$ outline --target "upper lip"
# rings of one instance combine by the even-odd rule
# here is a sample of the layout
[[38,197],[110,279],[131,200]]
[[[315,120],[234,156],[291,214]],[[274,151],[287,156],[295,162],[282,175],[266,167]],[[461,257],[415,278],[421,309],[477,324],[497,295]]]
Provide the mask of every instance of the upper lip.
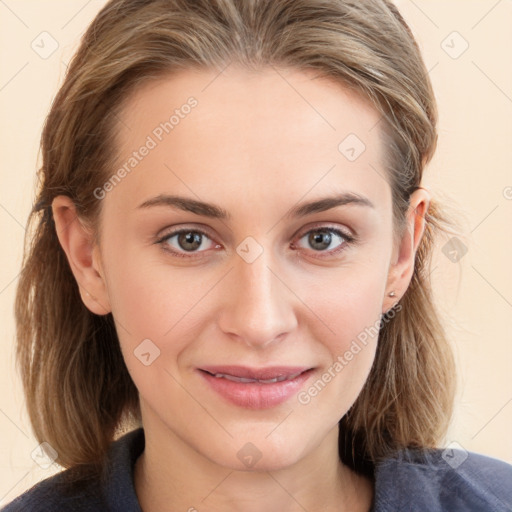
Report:
[[243,366],[224,365],[222,366],[204,366],[199,369],[212,374],[224,374],[236,377],[263,380],[272,379],[282,377],[286,377],[304,372],[311,369],[311,367],[305,366],[276,366],[260,368],[254,368]]

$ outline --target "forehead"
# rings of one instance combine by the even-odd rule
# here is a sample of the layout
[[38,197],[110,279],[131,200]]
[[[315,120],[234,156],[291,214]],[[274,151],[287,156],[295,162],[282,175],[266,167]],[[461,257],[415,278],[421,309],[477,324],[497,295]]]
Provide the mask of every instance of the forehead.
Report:
[[140,198],[164,192],[163,188],[179,189],[208,197],[221,186],[227,197],[244,197],[245,193],[264,194],[269,201],[269,193],[281,194],[285,191],[297,200],[309,190],[321,192],[336,189],[351,189],[376,199],[388,194],[383,168],[383,151],[379,123],[381,116],[367,101],[335,80],[324,77],[314,71],[268,68],[258,71],[251,71],[231,65],[221,72],[217,70],[182,70],[140,87],[124,104],[118,136],[118,165],[126,165],[134,153],[146,146],[143,157],[138,157],[116,194],[123,188],[125,193]]

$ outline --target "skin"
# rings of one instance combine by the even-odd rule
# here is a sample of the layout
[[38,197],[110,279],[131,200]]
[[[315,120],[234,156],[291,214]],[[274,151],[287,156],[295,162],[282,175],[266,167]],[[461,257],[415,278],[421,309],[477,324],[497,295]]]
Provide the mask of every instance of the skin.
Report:
[[[391,190],[385,178],[384,153],[377,110],[335,82],[306,71],[265,69],[254,73],[231,65],[223,73],[186,70],[139,88],[124,107],[118,141],[118,160],[121,166],[154,129],[192,95],[199,103],[103,200],[98,244],[94,243],[89,228],[77,219],[72,201],[63,195],[54,199],[53,212],[60,242],[66,253],[87,307],[96,314],[113,313],[125,361],[140,395],[146,447],[135,468],[135,489],[144,512],[197,510],[254,512],[267,510],[298,511],[370,510],[374,484],[340,463],[337,448],[338,423],[360,393],[373,362],[377,340],[373,339],[305,406],[294,397],[279,406],[253,411],[228,403],[205,383],[195,369],[208,364],[235,364],[259,367],[274,365],[306,365],[317,368],[305,389],[348,350],[352,341],[398,301],[409,285],[429,203],[429,192],[420,188],[411,197],[406,228],[399,238],[393,238]],[[213,203],[229,211],[230,219],[214,219],[163,205],[138,209],[139,204],[160,194],[173,194]],[[284,217],[297,204],[348,191],[371,200],[373,207],[352,203],[302,217]],[[192,259],[172,256],[164,247],[190,255],[174,236],[160,244],[155,242],[172,228],[202,229],[208,233]],[[357,236],[351,245],[336,235],[318,251],[306,234],[327,225]],[[352,163],[337,148],[350,132],[365,142],[366,150]],[[143,339],[149,339],[160,349],[160,356],[147,367],[133,354]],[[235,249],[250,235],[264,251],[250,264]],[[261,452],[261,459],[249,469],[236,455],[250,441]]]

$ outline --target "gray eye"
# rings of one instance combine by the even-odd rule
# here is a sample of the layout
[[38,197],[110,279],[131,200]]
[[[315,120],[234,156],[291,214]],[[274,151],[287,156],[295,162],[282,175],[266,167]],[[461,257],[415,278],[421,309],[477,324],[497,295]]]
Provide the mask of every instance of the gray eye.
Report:
[[323,250],[328,248],[331,243],[332,239],[331,233],[324,231],[317,231],[309,233],[308,238],[308,242],[314,250]]
[[301,239],[307,238],[307,248],[311,248],[315,251],[320,252],[337,248],[332,246],[330,245],[338,239],[339,240],[338,247],[346,242],[346,238],[339,230],[323,228],[324,229],[314,229],[305,234]]
[[197,232],[189,231],[191,232],[183,232],[176,235],[178,243],[181,248],[186,251],[193,251],[197,249],[201,246],[202,240],[203,235]]

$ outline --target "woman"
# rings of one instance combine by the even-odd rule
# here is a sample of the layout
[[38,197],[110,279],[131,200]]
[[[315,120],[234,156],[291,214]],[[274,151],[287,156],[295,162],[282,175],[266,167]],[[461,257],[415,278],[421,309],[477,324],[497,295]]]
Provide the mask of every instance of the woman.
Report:
[[410,30],[394,6],[386,0],[345,1],[281,0],[110,0],[89,27],[48,116],[42,139],[41,187],[30,221],[33,227],[17,294],[18,355],[33,431],[65,471],[36,485],[3,510],[258,511],[511,510],[512,466],[481,455],[439,448],[451,416],[454,388],[454,361],[433,303],[428,280],[428,266],[435,237],[444,220],[441,211],[420,180],[436,146],[436,107],[428,75]]

